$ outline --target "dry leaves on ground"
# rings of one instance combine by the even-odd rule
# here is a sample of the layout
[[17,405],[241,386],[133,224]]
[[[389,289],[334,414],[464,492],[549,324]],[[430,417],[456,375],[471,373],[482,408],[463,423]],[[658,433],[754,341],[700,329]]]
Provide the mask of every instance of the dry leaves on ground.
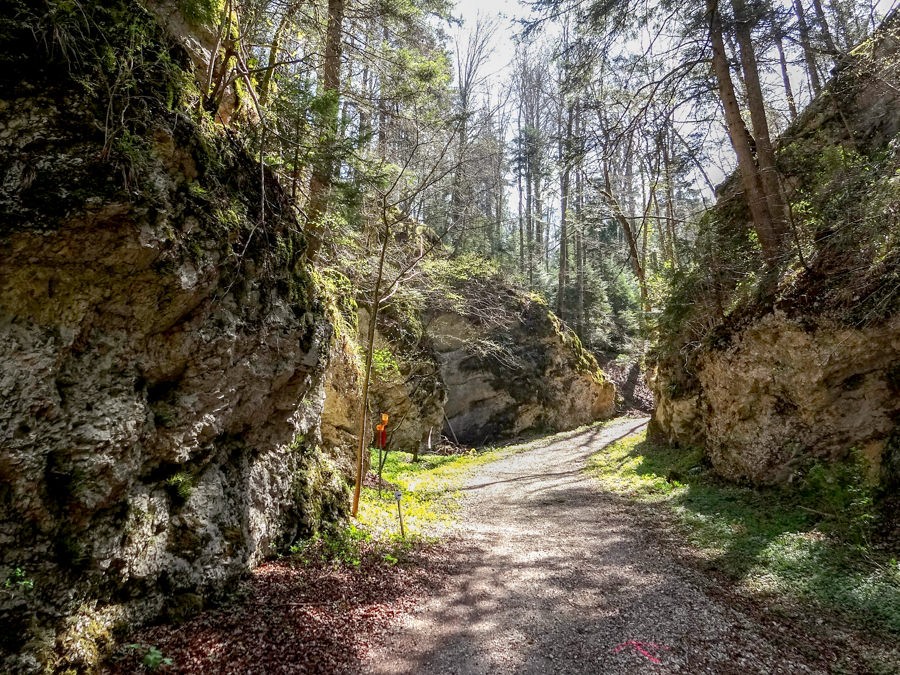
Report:
[[166,624],[150,627],[125,637],[107,665],[106,673],[115,674],[148,671],[141,663],[151,646],[159,658],[171,659],[171,665],[158,665],[157,673],[356,673],[370,646],[397,615],[407,610],[441,572],[443,552],[438,545],[420,545],[397,563],[391,563],[377,546],[364,545],[358,565],[327,561],[320,555],[286,558],[262,564],[241,586],[238,594],[244,599],[205,611],[181,625]]

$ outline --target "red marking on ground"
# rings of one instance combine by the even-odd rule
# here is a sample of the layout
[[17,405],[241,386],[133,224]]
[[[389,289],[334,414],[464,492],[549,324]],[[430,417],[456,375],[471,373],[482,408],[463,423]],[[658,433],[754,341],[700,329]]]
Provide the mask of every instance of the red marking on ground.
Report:
[[669,646],[660,645],[650,642],[645,642],[634,640],[628,640],[616,646],[612,651],[617,654],[627,648],[631,648],[655,664],[661,664],[660,659],[649,651],[647,648],[655,650],[669,650]]

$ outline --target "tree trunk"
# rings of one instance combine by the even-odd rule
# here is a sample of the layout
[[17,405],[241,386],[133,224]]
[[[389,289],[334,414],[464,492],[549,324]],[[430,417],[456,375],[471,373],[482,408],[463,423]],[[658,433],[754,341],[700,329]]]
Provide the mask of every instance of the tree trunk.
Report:
[[571,171],[571,147],[573,138],[573,125],[575,114],[575,108],[574,104],[567,105],[565,127],[560,129],[560,142],[559,149],[561,162],[560,173],[560,205],[561,209],[560,232],[559,263],[558,293],[557,312],[561,319],[565,317],[565,298],[569,277],[568,223],[569,219],[569,194]]
[[495,256],[499,250],[502,236],[505,192],[504,159],[503,155],[505,128],[504,121],[498,120],[496,169],[494,191],[494,226],[491,239],[489,253],[491,257]]
[[352,517],[357,515],[363,479],[364,455],[365,448],[368,405],[368,393],[370,384],[376,327],[384,269],[386,254],[390,237],[390,230],[387,207],[383,202],[382,209],[383,240],[378,263],[376,281],[372,297],[372,306],[369,326],[367,332],[365,369],[364,370],[362,396],[360,406],[356,461],[356,471],[354,491],[351,510]]
[[779,249],[782,240],[787,230],[787,210],[782,194],[779,174],[765,110],[765,103],[759,77],[759,71],[752,39],[750,14],[744,0],[731,0],[736,19],[735,28],[746,89],[747,98],[756,146],[757,162],[760,178],[765,194],[770,218],[775,247]]
[[794,121],[798,114],[789,75],[787,62],[784,49],[782,28],[777,18],[774,13],[770,13],[770,19],[772,23],[773,31],[773,38],[778,53],[782,80],[789,111],[790,120]]
[[263,73],[258,90],[258,98],[261,106],[265,106],[267,103],[272,77],[278,61],[278,54],[280,50],[285,31],[296,11],[299,7],[299,3],[293,3],[287,7],[277,28],[273,35],[272,42],[270,48],[267,66]]
[[525,278],[525,243],[524,228],[523,205],[523,189],[522,180],[524,156],[522,148],[521,110],[519,110],[517,120],[517,135],[519,147],[519,154],[516,171],[518,195],[518,221],[519,243],[519,272],[523,279]]
[[540,172],[536,170],[533,177],[535,214],[534,218],[535,240],[535,259],[538,266],[543,262],[544,254],[544,238],[543,207],[541,191],[541,179]]
[[769,263],[773,263],[778,255],[778,248],[766,197],[757,168],[750,143],[750,135],[745,127],[735,93],[724,43],[717,0],[707,0],[708,19],[712,49],[712,60],[720,98],[724,108],[726,125],[731,142],[736,154],[741,181],[755,230],[760,241],[764,256]]
[[676,270],[679,266],[676,236],[674,181],[671,169],[671,156],[669,131],[667,131],[662,140],[662,156],[666,186],[665,228],[668,235],[668,245],[667,258]]
[[832,1],[830,5],[837,24],[837,32],[843,52],[851,48],[857,37],[858,32],[851,29],[850,22],[846,12],[840,2]]
[[336,166],[335,147],[338,132],[339,96],[342,44],[342,27],[346,0],[328,0],[328,16],[324,55],[322,63],[321,89],[327,103],[323,117],[322,144],[325,149],[325,157],[313,167],[309,190],[309,205],[307,211],[307,233],[308,239],[306,257],[311,261],[315,259],[323,243],[324,221]]
[[816,62],[815,53],[811,44],[809,27],[805,16],[805,12],[802,4],[803,0],[794,0],[794,7],[797,18],[800,42],[807,68],[807,72],[813,96],[816,97],[821,93],[822,87],[818,72],[818,67]]
[[638,282],[642,310],[645,312],[649,311],[649,295],[646,283],[645,270],[642,264],[642,257],[637,238],[633,228],[631,219],[615,197],[612,183],[608,166],[604,166],[604,188],[602,195],[609,206],[614,219],[618,224],[628,246],[632,269]]
[[529,289],[534,289],[534,254],[535,250],[534,241],[533,191],[530,159],[526,153],[526,161],[524,169],[525,176],[526,200],[526,234],[527,254],[526,258],[527,268],[527,276]]
[[575,200],[575,223],[574,221],[576,280],[577,290],[576,297],[576,333],[583,342],[584,340],[584,255],[582,209],[583,200],[582,195],[582,188],[583,184],[580,165],[575,170],[576,191]]
[[565,297],[568,280],[568,211],[570,170],[565,162],[561,169],[560,182],[560,206],[561,210],[560,227],[559,264],[557,303],[557,313],[560,318],[565,318]]
[[828,52],[832,57],[836,57],[840,53],[834,40],[822,5],[820,0],[813,0],[813,5],[819,26],[819,30],[824,44]]

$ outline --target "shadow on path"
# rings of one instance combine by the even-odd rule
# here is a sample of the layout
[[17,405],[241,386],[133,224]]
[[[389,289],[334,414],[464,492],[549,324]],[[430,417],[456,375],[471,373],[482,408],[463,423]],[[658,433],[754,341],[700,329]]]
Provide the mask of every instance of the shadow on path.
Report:
[[[449,562],[453,572],[432,598],[371,656],[366,671],[378,673],[625,673],[637,672],[746,673],[826,672],[827,667],[817,654],[785,654],[767,638],[771,630],[705,594],[703,580],[662,551],[637,510],[625,500],[601,492],[583,470],[587,458],[605,446],[641,429],[646,421],[631,419],[524,451],[487,466],[467,488],[466,501],[454,556]],[[547,471],[561,465],[572,467],[565,471]]]

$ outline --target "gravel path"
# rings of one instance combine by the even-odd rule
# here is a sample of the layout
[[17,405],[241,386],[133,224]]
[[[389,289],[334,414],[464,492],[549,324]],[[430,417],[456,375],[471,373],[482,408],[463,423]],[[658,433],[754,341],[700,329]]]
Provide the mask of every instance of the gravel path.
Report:
[[784,628],[774,622],[760,621],[726,604],[702,575],[676,561],[647,524],[647,512],[601,491],[582,470],[589,456],[612,441],[641,429],[646,420],[630,419],[545,443],[482,468],[467,486],[449,574],[441,586],[374,649],[364,667],[368,673],[702,673],[793,673],[826,672],[827,666],[808,649],[805,657],[789,646],[798,639],[784,636]]

